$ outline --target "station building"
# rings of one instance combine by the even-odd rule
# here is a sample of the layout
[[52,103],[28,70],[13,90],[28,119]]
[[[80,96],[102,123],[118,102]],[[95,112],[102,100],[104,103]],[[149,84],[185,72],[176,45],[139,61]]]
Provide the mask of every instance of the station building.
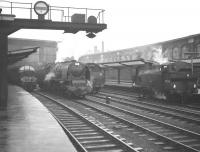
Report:
[[152,44],[135,47],[124,49],[117,50],[106,52],[90,54],[79,57],[79,61],[84,62],[104,63],[111,62],[117,62],[135,60],[141,59],[148,60],[156,61],[155,58],[156,53],[157,54],[158,50],[161,50],[161,53],[163,58],[167,58],[169,60],[188,60],[195,59],[199,60],[195,62],[200,62],[199,57],[200,59],[200,34],[195,34],[197,35],[192,35],[180,38],[156,43]]
[[12,65],[13,66],[21,66],[28,65],[32,66],[36,68],[41,65],[48,63],[52,63],[55,62],[56,58],[56,54],[58,49],[57,43],[59,43],[55,41],[43,40],[29,39],[15,38],[9,38],[8,41],[8,49],[9,51],[13,51],[27,49],[31,48],[38,47],[38,51],[30,55],[26,58],[19,61]]

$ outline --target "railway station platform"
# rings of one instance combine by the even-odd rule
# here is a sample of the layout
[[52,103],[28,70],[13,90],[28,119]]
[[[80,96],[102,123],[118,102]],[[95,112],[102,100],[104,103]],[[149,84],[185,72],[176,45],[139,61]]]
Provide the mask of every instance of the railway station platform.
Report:
[[76,150],[69,139],[60,126],[57,122],[44,106],[34,97],[29,93],[17,86],[9,85],[8,88],[9,93],[8,94],[8,106],[7,111],[0,111],[0,152],[76,152]]

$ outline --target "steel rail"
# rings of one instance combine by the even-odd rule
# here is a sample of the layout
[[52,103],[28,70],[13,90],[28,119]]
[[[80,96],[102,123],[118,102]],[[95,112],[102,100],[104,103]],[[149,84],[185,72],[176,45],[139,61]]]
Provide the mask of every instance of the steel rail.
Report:
[[[160,125],[167,127],[171,129],[177,129],[179,133],[180,132],[187,134],[191,134],[189,135],[196,138],[196,139],[200,139],[200,134],[195,133],[178,127],[165,123],[162,122],[145,116],[139,115],[139,114],[124,110],[117,107],[112,106],[107,104],[102,103],[95,100],[86,99],[88,100],[86,101],[88,101],[102,105],[122,112],[125,113],[139,117],[143,119],[145,119],[151,122],[153,122]],[[167,140],[180,146],[184,147],[188,150],[195,151],[195,152],[199,152],[199,150],[193,148],[180,142],[174,140],[170,138],[157,133],[153,131],[143,127],[136,124],[131,124],[141,128],[145,131],[151,132],[153,134],[160,137],[161,138]],[[108,114],[110,113],[104,112]],[[119,115],[118,117],[115,118],[118,119]],[[91,106],[94,108],[96,107]],[[96,109],[98,110],[97,107]],[[88,104],[87,106],[89,106]],[[114,115],[113,117],[115,117]]]
[[[184,116],[179,113],[174,114],[170,113],[171,111],[160,111],[162,110],[157,108],[159,107],[153,107],[153,105],[150,107],[145,107],[144,104],[140,103],[133,103],[135,102],[128,103],[123,101],[119,101],[118,99],[122,99],[127,101],[129,102],[132,100],[125,99],[109,94],[101,94],[99,95],[94,95],[94,97],[96,97],[104,99],[105,99],[107,95],[108,96],[113,97],[110,100],[114,102],[119,103],[123,105],[129,106],[140,109],[143,109],[147,111],[159,113],[163,115],[171,116],[177,118],[181,120],[184,120],[198,124],[200,124],[200,119],[198,119],[199,117],[195,119],[195,118],[190,117]],[[148,106],[150,105],[145,105]],[[163,110],[163,108],[161,109]],[[177,112],[176,110],[175,112]],[[158,109],[155,109],[156,108]]]
[[[129,100],[139,103],[145,104],[150,106],[154,106],[160,108],[171,110],[176,111],[174,112],[181,111],[179,112],[184,113],[189,115],[193,114],[191,115],[195,115],[199,117],[200,117],[200,113],[195,112],[197,111],[185,109],[183,106],[183,108],[179,107],[169,107],[168,105],[164,105],[158,104],[160,105],[151,102],[151,103],[149,102],[139,101],[135,99],[130,99],[133,98],[137,98],[131,95],[126,93],[127,94],[125,94],[121,92],[117,92],[113,91],[112,94],[116,94],[120,96],[117,97],[119,98]],[[108,92],[103,92],[101,93],[105,93],[109,94],[107,93],[111,94]],[[122,97],[118,97],[121,96],[123,96],[123,98]]]
[[[101,133],[106,137],[116,144],[117,145],[119,146],[118,149],[121,149],[125,151],[128,151],[139,152],[133,148],[126,143],[116,137],[99,126],[94,123],[90,121],[80,113],[79,113],[73,109],[69,107],[68,107],[62,103],[48,96],[37,92],[37,94],[38,94],[54,102],[65,109],[66,109],[71,112],[82,120],[88,124],[93,127]],[[73,134],[71,135],[70,135],[73,139],[73,141],[77,142],[79,143],[77,143],[79,147],[83,147],[84,148],[84,145],[81,144],[76,138],[77,137],[72,136],[74,134],[69,132],[71,131],[67,130],[68,134]],[[62,127],[66,128],[62,122],[60,120],[59,123],[63,124]],[[85,150],[87,151],[87,148],[84,149]],[[92,149],[88,150],[91,151],[91,150]],[[54,116],[56,117],[55,114]],[[54,113],[53,111],[52,113]]]

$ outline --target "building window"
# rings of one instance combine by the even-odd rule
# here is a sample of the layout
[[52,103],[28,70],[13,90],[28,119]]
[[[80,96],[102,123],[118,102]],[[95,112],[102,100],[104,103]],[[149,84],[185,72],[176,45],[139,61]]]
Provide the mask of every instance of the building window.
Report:
[[180,52],[178,47],[174,47],[172,50],[172,59],[180,59]]
[[189,51],[189,47],[187,45],[183,45],[185,46],[182,46],[181,51],[181,58],[183,59],[187,59],[191,56],[188,54],[187,54]]
[[197,57],[200,57],[200,44],[197,44],[196,51],[197,49]]

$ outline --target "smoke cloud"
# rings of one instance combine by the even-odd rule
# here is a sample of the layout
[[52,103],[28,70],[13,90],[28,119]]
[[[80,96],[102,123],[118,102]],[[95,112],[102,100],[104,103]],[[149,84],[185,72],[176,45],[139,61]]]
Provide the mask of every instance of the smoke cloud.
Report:
[[165,58],[162,52],[162,49],[160,48],[153,48],[154,52],[153,50],[152,56],[152,60],[158,62],[160,64],[162,64],[168,62],[168,58],[166,56]]
[[55,77],[55,73],[51,72],[46,75],[44,80],[46,81],[50,81],[51,79]]

